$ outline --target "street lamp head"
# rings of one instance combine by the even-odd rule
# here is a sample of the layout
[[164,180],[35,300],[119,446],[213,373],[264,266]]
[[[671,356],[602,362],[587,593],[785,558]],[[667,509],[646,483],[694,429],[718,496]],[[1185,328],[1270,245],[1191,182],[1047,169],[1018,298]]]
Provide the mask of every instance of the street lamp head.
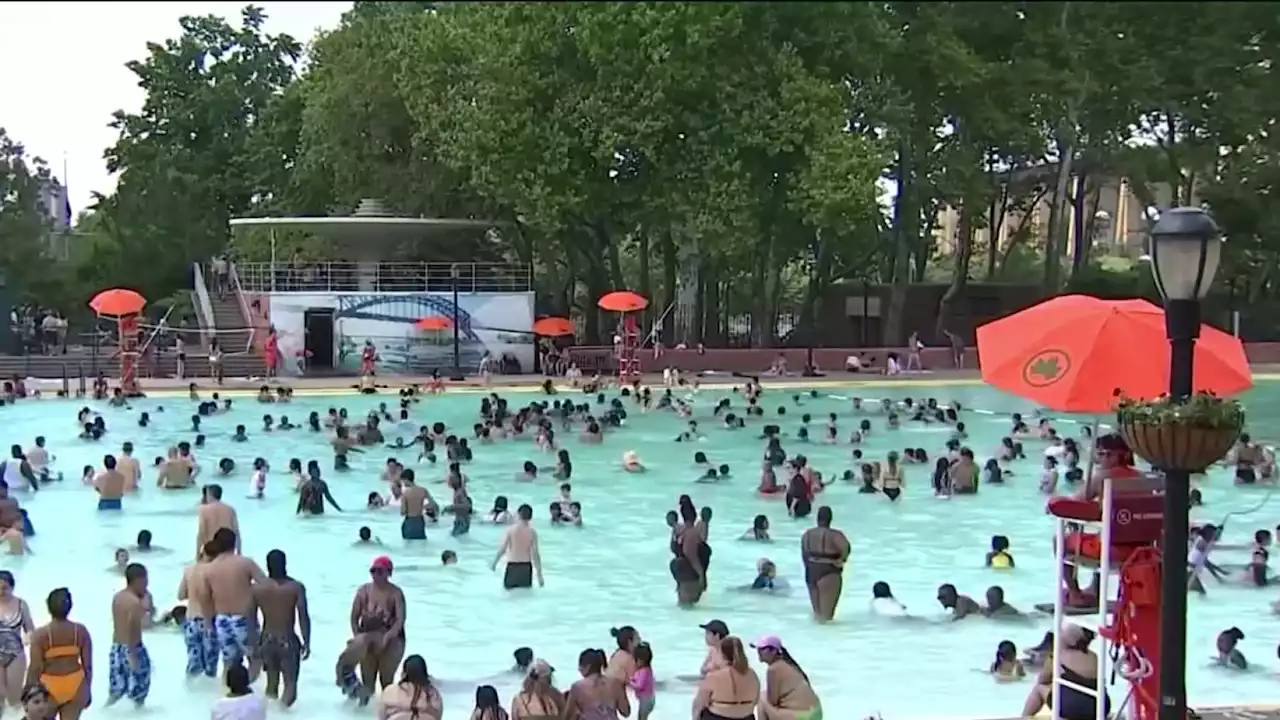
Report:
[[1193,207],[1177,207],[1163,212],[1151,230],[1150,252],[1154,277],[1162,296],[1167,300],[1197,300],[1205,297],[1217,272],[1222,250],[1222,238],[1218,226],[1206,211]]

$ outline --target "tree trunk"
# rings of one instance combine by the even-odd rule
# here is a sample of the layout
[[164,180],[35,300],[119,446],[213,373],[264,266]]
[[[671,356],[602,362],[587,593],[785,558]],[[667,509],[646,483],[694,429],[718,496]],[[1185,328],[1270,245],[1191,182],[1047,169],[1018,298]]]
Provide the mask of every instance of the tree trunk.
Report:
[[723,345],[724,341],[721,325],[721,284],[719,279],[718,264],[713,260],[708,260],[705,266],[703,279],[705,284],[704,289],[705,293],[702,325],[703,331],[699,340],[707,345],[715,347]]
[[1061,283],[1061,257],[1064,246],[1066,208],[1070,189],[1072,167],[1075,148],[1072,141],[1060,135],[1057,141],[1058,163],[1045,244],[1044,270],[1042,288],[1045,295],[1053,295],[1059,291]]
[[960,212],[954,257],[953,276],[951,282],[939,301],[935,331],[937,338],[945,337],[945,331],[952,327],[951,318],[954,303],[962,294],[966,285],[974,232],[972,207],[976,202],[968,202],[969,198],[964,198]]
[[659,312],[667,312],[662,322],[662,337],[668,340],[674,337],[674,313],[665,311],[676,303],[678,296],[677,280],[678,270],[678,255],[676,245],[673,240],[671,230],[666,228],[663,232],[660,243],[663,260],[663,283],[664,297]]
[[[652,294],[652,286],[650,248],[648,232],[646,228],[641,228],[637,238],[637,249],[639,265],[639,280],[637,293],[650,300],[649,313],[651,317],[654,312],[661,312],[661,309],[655,309],[656,304]],[[650,324],[657,318],[652,317]]]
[[990,209],[987,265],[985,277],[989,282],[995,277],[997,269],[997,261],[1000,257],[1000,232],[1003,228],[1003,224],[1007,216],[1010,195],[1009,182],[1004,182],[1000,186]]
[[894,248],[889,302],[884,317],[882,344],[887,347],[898,347],[904,340],[904,315],[909,283],[912,277],[911,256],[915,238],[914,234],[919,228],[919,209],[917,203],[910,140],[899,142],[896,174],[898,192],[894,200],[894,215],[892,232]]
[[1091,225],[1086,214],[1088,189],[1088,177],[1086,172],[1080,172],[1074,180],[1074,190],[1071,197],[1072,201],[1072,256],[1070,277],[1074,278],[1084,267],[1088,261],[1092,242],[1092,237],[1089,233]]

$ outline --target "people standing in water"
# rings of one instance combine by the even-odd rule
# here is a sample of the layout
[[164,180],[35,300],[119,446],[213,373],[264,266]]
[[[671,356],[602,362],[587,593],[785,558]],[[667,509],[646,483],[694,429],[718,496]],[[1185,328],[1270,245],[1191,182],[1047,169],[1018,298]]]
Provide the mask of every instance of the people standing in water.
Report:
[[606,656],[602,649],[586,649],[579,654],[578,668],[582,678],[573,684],[566,693],[566,706],[561,717],[585,720],[616,720],[630,715],[630,705],[625,684],[604,676]]
[[94,478],[94,487],[99,496],[98,511],[122,510],[122,498],[125,492],[126,480],[123,474],[118,471],[116,458],[111,455],[105,455],[103,462],[103,470]]
[[428,539],[425,532],[426,524],[426,505],[429,499],[429,495],[426,489],[417,485],[415,481],[415,472],[411,469],[404,469],[400,474],[399,481],[402,487],[400,499],[400,506],[402,519],[401,528],[402,538],[408,540],[423,540]]
[[113,640],[109,655],[109,688],[108,707],[126,696],[141,708],[149,694],[152,670],[149,655],[142,641],[142,630],[148,616],[147,601],[148,573],[142,564],[132,563],[125,570],[126,587],[114,595],[112,602]]
[[520,689],[512,699],[511,710],[511,720],[559,720],[562,716],[566,696],[554,686],[553,679],[554,668],[544,660],[535,660],[530,665],[526,673]]
[[734,636],[727,636],[720,642],[720,650],[727,664],[710,671],[703,679],[693,701],[693,717],[699,720],[745,720],[755,717],[761,694],[760,678],[751,667],[740,639]]
[[26,685],[39,684],[46,688],[50,699],[50,704],[60,720],[77,720],[90,704],[93,675],[93,652],[91,634],[84,625],[69,620],[72,603],[71,593],[65,588],[58,588],[49,593],[46,605],[51,618],[47,624],[35,629],[29,637],[30,662],[27,668]]
[[385,685],[378,697],[376,715],[379,720],[441,720],[443,713],[443,700],[439,691],[432,682],[424,659],[419,655],[410,655],[405,661],[399,682]]
[[[286,554],[275,548],[266,555],[267,581],[255,584],[252,596],[261,615],[259,646],[259,658],[268,679],[264,693],[267,698],[279,698],[285,707],[291,707],[297,698],[298,682],[301,664],[310,654],[311,626],[305,586],[288,575],[286,565]],[[283,693],[279,690],[283,680]]]
[[185,644],[187,652],[187,676],[203,675],[214,678],[217,674],[219,654],[213,624],[212,603],[203,574],[208,566],[209,555],[202,551],[196,561],[185,567],[177,592],[177,601],[186,603],[186,616],[182,623]]
[[214,632],[224,669],[243,662],[250,654],[250,622],[254,617],[254,583],[265,583],[268,579],[254,560],[237,554],[238,540],[235,531],[221,527],[205,549],[211,560],[200,575],[211,603]]
[[371,581],[360,586],[354,594],[350,616],[350,623],[353,636],[369,633],[374,639],[360,663],[361,680],[368,695],[373,695],[376,682],[383,688],[392,684],[397,667],[404,655],[406,640],[405,633],[406,603],[403,591],[390,580],[394,567],[390,557],[378,556],[370,565]]
[[751,646],[757,650],[759,660],[767,666],[765,681],[765,691],[761,699],[760,720],[822,720],[822,707],[807,675],[790,654],[777,636],[767,635],[759,638]]
[[844,533],[831,527],[833,518],[831,508],[825,505],[819,508],[816,519],[816,526],[805,531],[801,538],[801,557],[805,570],[806,583],[814,616],[821,621],[833,620],[842,590],[842,572],[851,550],[849,542]]
[[539,587],[543,587],[544,583],[537,532],[531,525],[533,511],[531,505],[523,504],[517,510],[518,521],[507,528],[492,564],[492,569],[496,571],[498,563],[505,557],[507,561],[503,581],[504,588],[510,589],[531,587],[535,578]]
[[219,530],[226,529],[232,532],[236,540],[235,552],[240,550],[239,537],[240,533],[237,514],[234,508],[222,501],[223,489],[218,483],[206,485],[203,491],[202,503],[198,509],[198,522],[196,542],[196,555],[198,556]]
[[677,601],[681,606],[689,606],[697,603],[707,588],[706,566],[703,561],[705,548],[709,549],[703,540],[697,527],[698,515],[691,501],[682,500],[679,510],[681,522],[673,530],[670,548],[674,556],[670,563],[670,572],[676,583]]
[[0,700],[14,706],[19,704],[27,667],[27,657],[23,639],[34,630],[34,623],[27,602],[14,594],[15,578],[10,571],[0,569]]

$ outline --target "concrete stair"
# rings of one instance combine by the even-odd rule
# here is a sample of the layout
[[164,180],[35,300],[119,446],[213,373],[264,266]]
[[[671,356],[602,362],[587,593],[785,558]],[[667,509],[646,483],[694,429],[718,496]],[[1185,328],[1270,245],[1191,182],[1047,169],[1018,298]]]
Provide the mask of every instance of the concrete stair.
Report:
[[[247,353],[245,348],[253,339],[253,330],[244,315],[239,299],[233,289],[221,298],[215,293],[210,293],[210,302],[215,330],[235,330],[235,332],[217,332],[218,342],[223,354],[224,375],[228,377],[260,377],[266,374],[265,362],[256,349],[251,347]],[[188,374],[194,371],[191,357],[189,353]],[[199,363],[207,363],[207,359],[202,355]]]
[[[33,377],[47,379],[70,378],[74,389],[81,375],[90,380],[100,373],[112,379],[119,377],[119,361],[114,356],[114,348],[104,348],[96,355],[88,351],[70,351],[67,355],[44,356],[37,355],[19,356],[0,355],[0,378],[9,378],[16,375],[21,378]],[[255,355],[233,355],[223,353],[224,378],[262,377],[265,373],[264,362]],[[178,361],[172,351],[166,351],[156,358],[154,367],[142,366],[139,376],[144,382],[149,377],[176,378]],[[212,376],[206,353],[188,353],[186,364],[186,375],[194,381],[206,380]]]

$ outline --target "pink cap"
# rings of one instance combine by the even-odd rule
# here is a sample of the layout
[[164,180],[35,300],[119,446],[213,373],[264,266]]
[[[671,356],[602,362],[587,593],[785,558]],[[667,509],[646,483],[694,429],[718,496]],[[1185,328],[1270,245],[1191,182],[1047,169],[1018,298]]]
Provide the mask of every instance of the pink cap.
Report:
[[390,573],[393,569],[393,562],[388,556],[384,555],[375,558],[371,563],[370,570],[382,570]]
[[751,647],[758,649],[767,649],[780,650],[784,648],[781,640],[777,635],[763,635],[758,637]]

